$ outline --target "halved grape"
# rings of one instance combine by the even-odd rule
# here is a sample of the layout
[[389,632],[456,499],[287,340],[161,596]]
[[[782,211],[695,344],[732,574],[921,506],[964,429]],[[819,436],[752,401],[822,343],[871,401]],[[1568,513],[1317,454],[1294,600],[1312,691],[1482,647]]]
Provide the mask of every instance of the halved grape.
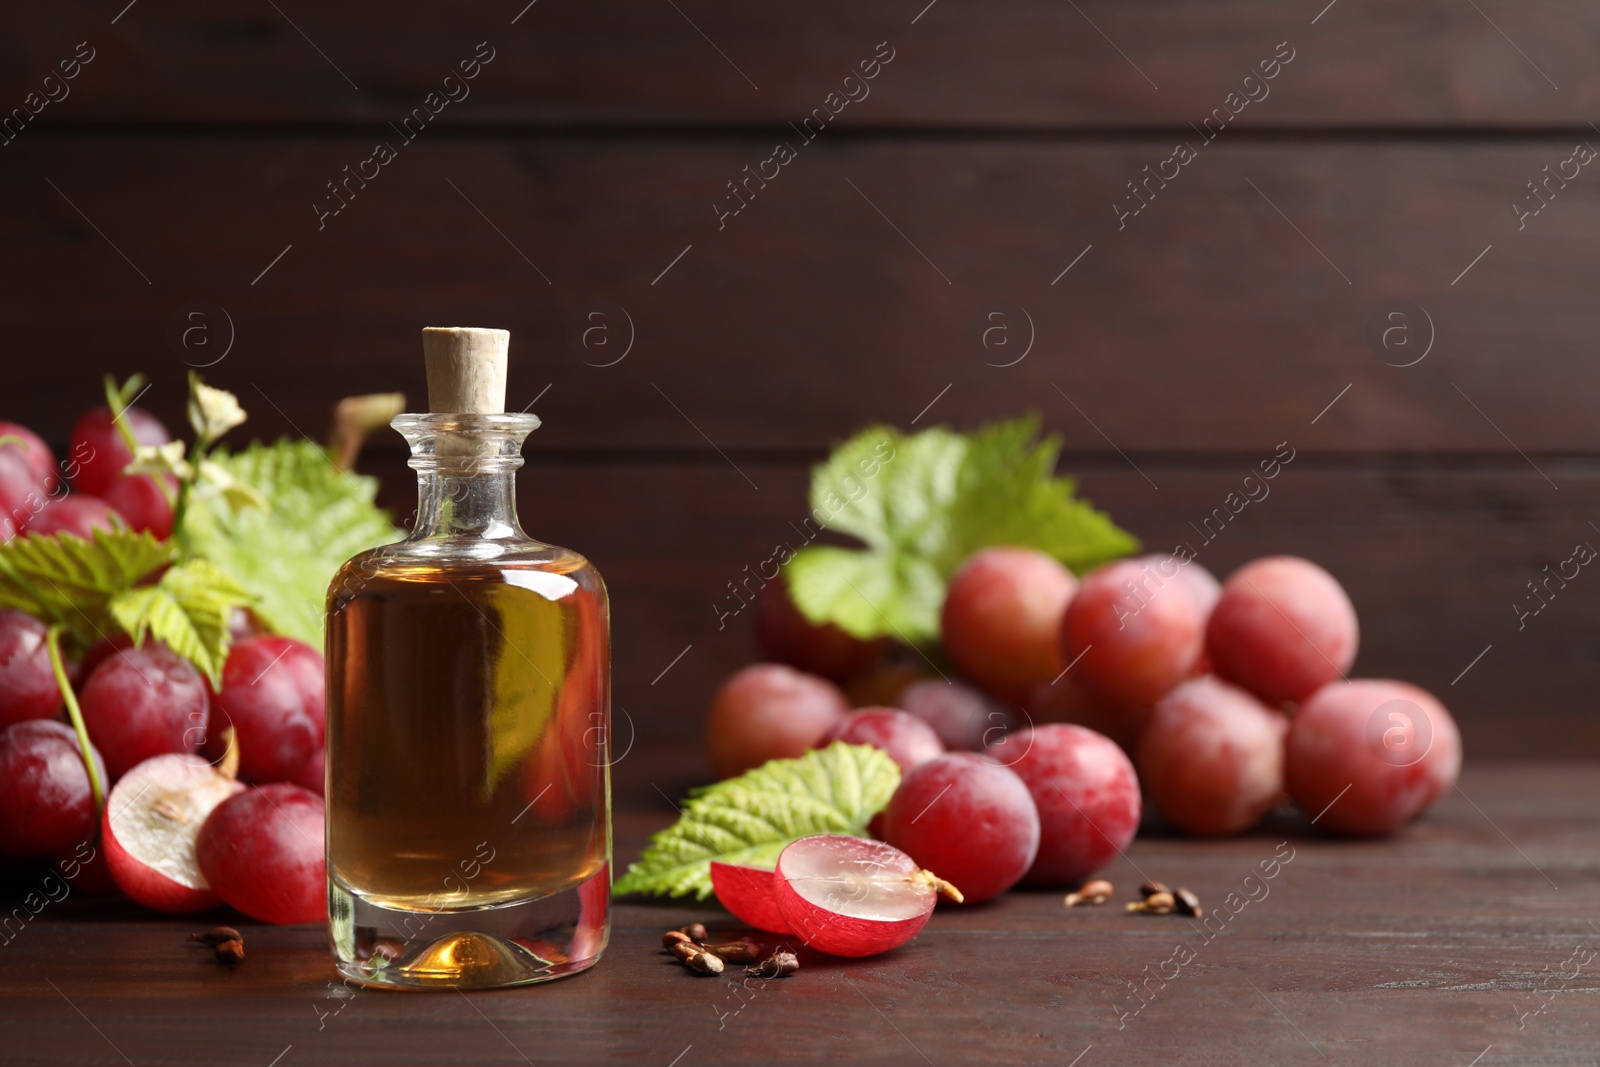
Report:
[[782,915],[776,902],[774,884],[775,876],[773,870],[719,862],[714,860],[710,865],[711,881],[717,898],[728,911],[741,921],[754,928],[774,933],[790,935],[794,932]]
[[780,912],[802,942],[817,950],[840,956],[861,957],[884,952],[904,944],[926,924],[940,892],[960,902],[960,891],[928,871],[919,869],[910,856],[883,842],[841,835],[815,835],[792,842],[780,853],[774,879],[774,894]]
[[203,910],[216,904],[219,899],[201,872],[195,854],[195,840],[206,818],[217,805],[246,787],[231,778],[227,764],[219,770],[193,754],[184,753],[157,756],[133,767],[110,792],[101,820],[101,838],[111,875],[123,892],[139,903],[156,910],[176,914]]

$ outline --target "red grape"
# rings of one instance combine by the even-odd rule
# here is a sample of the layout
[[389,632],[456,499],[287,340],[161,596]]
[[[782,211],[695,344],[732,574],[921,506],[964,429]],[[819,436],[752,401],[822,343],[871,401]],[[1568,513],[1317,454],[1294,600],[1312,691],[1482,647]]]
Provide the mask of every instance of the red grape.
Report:
[[1355,610],[1343,588],[1328,572],[1306,560],[1293,557],[1268,557],[1251,562],[1229,576],[1207,626],[1206,645],[1216,674],[1246,688],[1269,704],[1302,700],[1322,686],[1345,675],[1355,659],[1358,642],[1358,625]]
[[1020,731],[991,746],[989,751],[1018,774],[1027,786],[1037,808],[1041,829],[1037,858],[1023,880],[1024,884],[1057,886],[1075,884],[1106,865],[1131,841],[1139,825],[1141,806],[1138,777],[1130,760],[1115,743],[1102,735],[1075,725],[1051,724]]
[[788,591],[786,577],[780,576],[762,587],[755,598],[755,628],[757,643],[764,659],[791,665],[801,670],[841,682],[861,674],[881,661],[888,647],[888,638],[865,640],[853,636],[831,622],[819,625],[808,620],[794,603]]
[[86,651],[79,664],[79,683],[74,687],[81,690],[81,682],[87,681],[99,664],[118,652],[133,647],[132,638],[126,632],[118,631],[99,640]]
[[718,900],[736,918],[754,928],[778,934],[793,934],[792,929],[779,910],[775,899],[774,872],[766,869],[725,863],[713,860],[710,864],[711,881]]
[[28,522],[27,533],[42,536],[65,532],[88,540],[95,530],[113,531],[125,524],[120,516],[103,500],[83,493],[75,493],[47,502]]
[[293,777],[293,782],[319,795],[325,795],[326,779],[325,749],[319,748]]
[[1026,707],[1034,723],[1068,723],[1082,726],[1109,737],[1132,756],[1152,713],[1152,708],[1105,697],[1079,684],[1069,677],[1040,687]]
[[823,747],[834,741],[870,745],[884,751],[905,771],[944,753],[945,749],[935,731],[922,720],[902,710],[890,708],[867,708],[852,712],[829,731],[816,747]]
[[102,661],[84,685],[80,699],[81,709],[93,743],[101,750],[113,778],[119,778],[137,764],[159,754],[195,752],[204,740],[211,707],[205,683],[192,665],[161,645],[147,645],[122,651]]
[[908,687],[921,680],[923,673],[922,668],[903,662],[886,662],[844,683],[843,690],[854,707],[901,706],[901,697]]
[[[73,429],[70,452],[77,464],[77,470],[71,477],[73,488],[83,492],[98,495],[105,493],[134,457],[114,425],[110,409],[102,405],[91,409],[83,415]],[[138,407],[129,406],[122,415],[137,442],[143,445],[158,446],[171,440],[168,429],[156,418]]]
[[[67,849],[91,835],[97,817],[93,795],[78,739],[73,730],[60,722],[27,720],[0,731],[0,853],[15,856],[43,855]],[[103,783],[105,779],[103,761],[91,743],[90,752]]]
[[1206,616],[1198,578],[1179,578],[1188,566],[1171,556],[1124,560],[1106,564],[1087,575],[1063,616],[1060,638],[1063,657],[1072,666],[1070,676],[1082,685],[1111,700],[1148,707],[1195,670],[1203,650]]
[[137,531],[148,531],[158,539],[165,539],[171,535],[174,516],[173,503],[158,480],[148,474],[119,475],[106,490],[104,496],[106,503],[122,517],[130,528]]
[[817,950],[839,956],[858,957],[880,953],[904,944],[925,925],[935,906],[942,881],[931,872],[921,871],[908,855],[883,842],[841,835],[814,835],[790,843],[779,856],[774,879],[774,895],[781,914],[803,943]]
[[985,756],[972,753],[953,753],[925,762],[909,773],[894,794],[884,814],[884,839],[908,854],[917,865],[933,870],[957,886],[969,904],[987,900],[1004,892],[1021,879],[1034,862],[1040,842],[1040,819],[1029,790],[1016,773]]
[[0,728],[26,720],[55,718],[63,706],[62,696],[51,666],[46,639],[47,625],[18,610],[2,610],[0,614]]
[[56,462],[52,451],[42,438],[29,429],[15,422],[0,420],[0,437],[13,436],[21,439],[21,444],[9,442],[0,447],[0,453],[13,454],[22,459],[32,474],[36,484],[44,494],[48,494],[54,490],[59,479],[56,468]]
[[1289,720],[1245,691],[1209,676],[1183,682],[1159,702],[1137,748],[1137,768],[1153,806],[1175,827],[1195,835],[1230,835],[1249,829],[1279,800],[1284,791],[1283,750]]
[[118,887],[133,900],[156,910],[172,913],[199,911],[214,906],[218,899],[198,867],[194,842],[206,818],[218,804],[246,787],[191,753],[160,755],[137,765],[120,779],[109,795],[101,823],[101,839],[110,872]]
[[960,751],[980,751],[991,741],[1007,733],[1014,725],[1013,715],[1001,705],[977,690],[960,682],[926,679],[905,687],[899,702],[902,708],[930,725],[948,749]]
[[708,717],[708,742],[713,770],[721,779],[745,772],[774,758],[797,758],[813,746],[848,713],[849,705],[841,690],[826,680],[779,664],[754,664],[735,673],[718,690]]
[[219,803],[204,821],[194,847],[199,868],[213,890],[230,906],[259,921],[280,924],[320,921],[326,918],[326,879],[324,853],[324,802],[319,796],[291,783],[273,783],[235,794]]
[[1414,819],[1455,783],[1461,763],[1461,739],[1453,718],[1440,702],[1424,690],[1400,681],[1355,680],[1324,685],[1300,706],[1291,723],[1286,746],[1285,769],[1289,793],[1300,810],[1320,826],[1335,833],[1356,836],[1382,835]]
[[941,613],[941,633],[944,650],[966,676],[1003,699],[1020,703],[1039,685],[1055,679],[1067,664],[1061,659],[1058,638],[1062,615],[1078,584],[1072,573],[1047,554],[1030,548],[996,547],[984,549],[966,560],[951,579]]
[[277,635],[261,635],[241,640],[231,648],[222,675],[222,688],[215,694],[203,753],[216,760],[225,752],[225,727],[233,726],[240,755],[239,778],[252,783],[279,782],[294,779],[325,740],[325,690],[322,654],[301,642]]
[[18,533],[24,532],[33,519],[51,499],[39,485],[34,472],[25,458],[14,449],[0,449],[0,523],[5,540]]
[[57,868],[65,879],[72,883],[74,889],[89,894],[113,894],[120,892],[110,872],[103,848],[97,848],[86,840],[76,843],[70,852],[58,851],[54,857]]

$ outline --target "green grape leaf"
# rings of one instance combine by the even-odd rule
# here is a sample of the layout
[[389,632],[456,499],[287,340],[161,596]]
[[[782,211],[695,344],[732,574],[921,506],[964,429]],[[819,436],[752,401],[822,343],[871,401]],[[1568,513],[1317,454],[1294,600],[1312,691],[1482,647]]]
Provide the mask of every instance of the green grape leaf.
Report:
[[220,688],[220,677],[231,640],[229,621],[233,609],[251,601],[250,595],[222,570],[207,560],[193,559],[168,569],[155,584],[127,589],[109,599],[109,612],[137,644],[149,635],[188,660],[211,681],[213,687]]
[[1053,436],[1040,440],[1038,418],[1026,416],[963,435],[941,427],[906,435],[886,426],[870,427],[842,444],[812,472],[811,503],[814,515],[829,529],[856,536],[866,547],[809,546],[798,551],[785,567],[790,592],[801,611],[814,623],[834,623],[859,638],[890,636],[909,644],[931,643],[939,637],[939,615],[950,576],[972,553],[995,544],[1037,548],[1079,572],[1136,550],[1139,542],[1086,502],[1075,498],[1073,480],[1053,476],[1061,442]]
[[[271,445],[255,444],[235,453],[218,448],[205,461],[217,468],[197,485],[185,518],[184,538],[194,553],[218,564],[255,598],[251,608],[269,628],[321,648],[325,600],[329,583],[345,560],[368,548],[398,540],[402,535],[375,504],[376,480],[334,468],[323,449],[311,442],[283,440]],[[258,497],[265,507],[239,507],[246,490]]]
[[81,648],[110,635],[108,630],[116,624],[108,610],[111,600],[175,558],[175,548],[168,542],[160,541],[147,532],[95,530],[89,540],[65,532],[49,535],[28,534],[0,545],[0,607],[18,609],[50,622],[60,624]]
[[643,854],[614,885],[616,894],[639,893],[679,897],[693,893],[701,900],[711,895],[710,860],[771,869],[784,846],[804,836],[826,833],[865,836],[867,823],[885,807],[900,782],[900,769],[885,753],[873,747],[836,742],[824,749],[811,751],[797,759],[775,759],[745,774],[693,791],[681,808],[681,818],[672,826],[654,835]]

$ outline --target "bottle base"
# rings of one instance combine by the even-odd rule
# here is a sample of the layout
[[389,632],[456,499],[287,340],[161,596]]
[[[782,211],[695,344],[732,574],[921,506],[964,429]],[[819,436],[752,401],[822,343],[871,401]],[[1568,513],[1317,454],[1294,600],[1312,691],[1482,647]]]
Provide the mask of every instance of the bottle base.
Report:
[[510,987],[548,981],[584,971],[598,962],[609,937],[609,872],[603,869],[596,877],[580,886],[541,898],[488,907],[447,911],[419,911],[386,907],[364,898],[332,877],[329,881],[330,940],[337,970],[349,981],[376,988],[455,990]]

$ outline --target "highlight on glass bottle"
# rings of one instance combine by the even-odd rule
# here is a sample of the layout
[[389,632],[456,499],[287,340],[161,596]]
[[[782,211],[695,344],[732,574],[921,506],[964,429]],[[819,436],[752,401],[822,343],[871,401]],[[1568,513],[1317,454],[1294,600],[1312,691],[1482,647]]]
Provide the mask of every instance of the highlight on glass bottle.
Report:
[[376,986],[481,988],[536,982],[584,970],[598,961],[609,934],[610,851],[609,714],[609,608],[601,576],[580,554],[530,539],[519,527],[513,500],[522,438],[539,424],[533,415],[487,413],[399,415],[392,423],[409,441],[419,480],[419,511],[408,539],[355,556],[337,574],[328,593],[328,861],[330,936],[337,967],[347,977]]

